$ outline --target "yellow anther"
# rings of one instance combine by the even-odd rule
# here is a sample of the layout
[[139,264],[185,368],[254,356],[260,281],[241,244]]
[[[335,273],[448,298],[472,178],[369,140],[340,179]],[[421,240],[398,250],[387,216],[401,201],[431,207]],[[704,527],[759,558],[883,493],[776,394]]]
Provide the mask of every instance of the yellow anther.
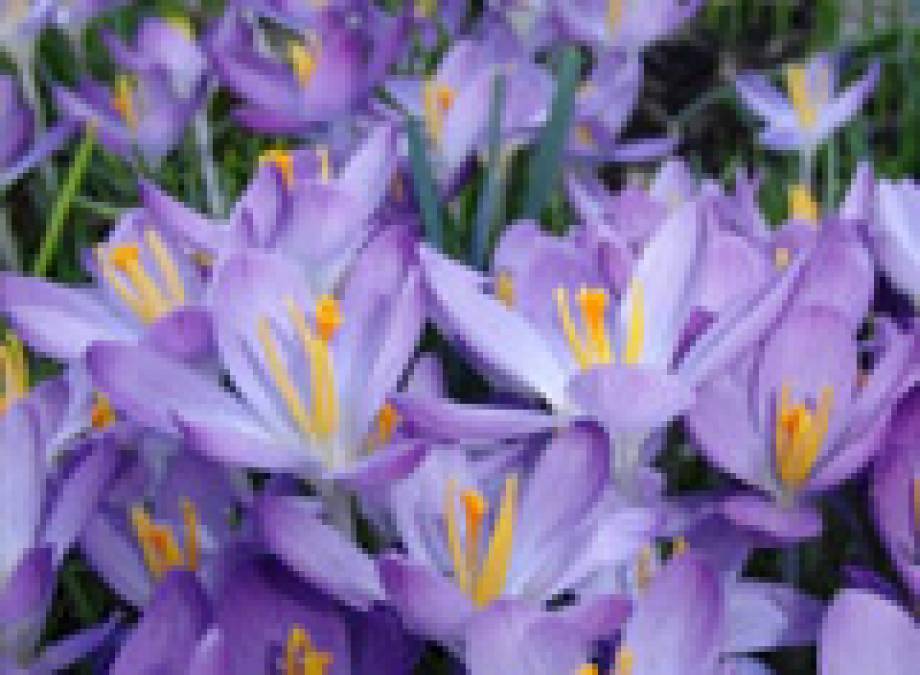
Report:
[[[317,332],[321,333],[318,338],[305,321],[304,315],[290,298],[287,302],[288,311],[302,345],[303,351],[310,368],[311,408],[308,426],[313,437],[321,441],[329,440],[338,427],[338,395],[335,383],[332,355],[329,345],[334,329],[330,326],[338,309],[332,296],[323,296],[317,306]],[[332,301],[331,306],[322,299],[328,297]],[[327,459],[331,462],[331,450]]]
[[485,607],[499,597],[504,590],[511,558],[518,484],[516,475],[506,478],[497,516],[484,558],[480,559],[479,551],[482,527],[489,508],[483,496],[473,489],[461,492],[460,499],[465,517],[466,536],[462,544],[456,513],[455,497],[456,487],[453,481],[448,481],[445,504],[445,519],[449,550],[454,566],[455,578],[459,588],[470,596],[478,607]]
[[178,569],[198,570],[200,556],[198,546],[199,537],[197,516],[194,507],[188,499],[182,499],[182,506],[185,534],[185,553],[180,545],[171,526],[156,524],[142,506],[134,506],[131,510],[131,521],[137,539],[141,547],[147,568],[153,579],[160,580],[169,570]]
[[9,332],[4,343],[0,343],[0,366],[2,366],[3,388],[0,394],[0,415],[4,414],[15,402],[25,397],[28,392],[28,367],[23,344],[15,335]]
[[816,408],[812,410],[803,404],[792,405],[789,385],[784,384],[781,389],[781,393],[776,412],[775,452],[778,475],[783,486],[791,491],[797,491],[809,476],[819,455],[821,447],[827,434],[833,397],[832,387],[826,387],[822,389]]
[[614,35],[617,31],[622,21],[624,10],[624,0],[608,0],[607,25],[610,34]]
[[317,650],[312,643],[309,636],[303,627],[296,625],[290,629],[284,650],[284,675],[324,675],[333,661],[331,654]]
[[323,143],[316,146],[316,152],[319,163],[320,171],[320,179],[323,184],[328,184],[331,178],[331,165],[329,147]]
[[599,675],[599,669],[596,664],[588,663],[580,666],[577,672],[577,675]]
[[618,651],[615,664],[614,675],[632,675],[633,670],[634,668],[635,656],[632,650],[626,646],[621,646]]
[[797,65],[792,65],[786,68],[786,80],[788,93],[797,116],[802,127],[806,129],[812,129],[817,124],[817,109],[815,92],[812,91],[808,81],[808,71],[805,66]]
[[628,365],[637,365],[641,360],[644,347],[645,325],[645,309],[643,284],[638,280],[633,280],[630,291],[631,300],[629,310],[629,321],[626,340],[622,356],[623,362]]
[[293,41],[288,44],[287,51],[289,60],[294,73],[297,80],[302,87],[307,87],[311,82],[316,72],[318,59],[314,49],[308,47],[296,41]]
[[115,413],[107,396],[101,393],[96,393],[94,399],[90,414],[90,420],[92,428],[96,430],[103,430],[115,423],[116,417]]
[[[120,297],[143,322],[149,323],[160,318],[173,308],[173,304],[166,298],[159,287],[146,271],[141,261],[139,244],[133,243],[124,243],[109,247],[107,256],[100,248],[100,267],[105,279]],[[166,256],[170,265],[175,267],[165,250],[159,253]],[[118,273],[122,273],[129,283],[120,278]],[[184,289],[179,296],[184,300]],[[172,270],[178,277],[178,271]]]
[[176,14],[172,14],[165,17],[165,22],[190,41],[193,41],[195,37],[195,33],[194,28],[190,19],[188,16]]
[[376,444],[379,446],[387,445],[391,440],[394,434],[400,419],[399,414],[395,407],[391,403],[386,403],[379,411],[376,418]]
[[139,123],[134,96],[134,85],[130,76],[126,75],[119,75],[116,80],[113,89],[111,102],[114,109],[125,124],[132,130],[136,130]]
[[683,555],[688,550],[689,546],[687,539],[683,536],[679,536],[674,539],[672,549],[672,556],[678,556]]
[[653,557],[653,550],[651,546],[647,545],[642,549],[636,562],[636,585],[641,590],[645,590],[651,582],[653,573],[652,569]]
[[816,225],[819,218],[819,207],[807,185],[797,184],[790,187],[788,196],[789,204],[789,211],[791,219],[801,220]]
[[440,144],[443,134],[445,116],[451,110],[457,94],[454,89],[448,85],[431,81],[424,83],[423,92],[423,103],[425,124],[431,139],[435,144]]
[[494,292],[499,301],[509,309],[513,308],[515,299],[513,278],[509,272],[505,271],[500,271],[496,276]]
[[292,155],[288,152],[282,149],[275,148],[264,151],[259,158],[259,164],[268,164],[274,167],[282,179],[283,185],[288,188],[292,187],[294,182],[294,160]]
[[138,265],[140,260],[140,247],[136,244],[131,243],[129,244],[121,244],[113,246],[109,249],[109,257],[114,267],[121,272],[126,272],[131,268]]
[[577,140],[584,145],[593,147],[597,145],[596,137],[590,126],[583,124],[575,125],[575,132]]
[[571,315],[567,289],[558,286],[555,290],[555,298],[562,329],[574,357],[582,369],[587,369],[593,366],[609,364],[614,360],[607,328],[606,318],[608,303],[608,296],[606,290],[582,287],[578,292],[576,298],[584,329],[584,336],[580,332]]
[[325,294],[320,296],[317,302],[315,311],[316,317],[316,326],[317,332],[324,341],[330,342],[341,325],[343,320],[340,308],[336,300],[332,295]]
[[785,247],[777,247],[774,251],[774,262],[777,269],[782,270],[787,268],[791,260],[791,253],[789,248]]
[[162,278],[171,297],[173,306],[185,304],[185,287],[178,266],[173,258],[159,233],[154,229],[150,228],[145,231],[145,242],[153,257]]
[[261,318],[257,326],[257,336],[261,346],[268,371],[288,411],[301,433],[308,436],[313,433],[312,423],[299,393],[292,380],[275,342],[270,324],[267,318]]

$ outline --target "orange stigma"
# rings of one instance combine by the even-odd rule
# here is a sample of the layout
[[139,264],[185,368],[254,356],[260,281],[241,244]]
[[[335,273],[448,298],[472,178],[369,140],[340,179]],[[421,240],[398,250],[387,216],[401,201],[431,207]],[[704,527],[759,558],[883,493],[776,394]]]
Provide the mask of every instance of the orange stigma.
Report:
[[264,151],[259,158],[259,163],[271,165],[278,173],[282,180],[284,187],[291,188],[294,182],[294,160],[292,154],[282,149],[275,148]]
[[181,547],[171,526],[158,524],[153,521],[144,507],[135,505],[131,510],[131,521],[137,539],[143,551],[145,563],[150,574],[156,580],[160,580],[168,572],[175,569],[197,570],[200,562],[198,516],[193,504],[187,499],[182,499],[181,504],[185,534],[185,548]]
[[785,488],[793,492],[798,490],[810,475],[827,434],[833,398],[833,391],[831,387],[822,388],[818,403],[814,410],[802,404],[792,404],[790,386],[783,384],[776,411],[775,454],[778,477]]
[[116,420],[116,415],[107,396],[101,393],[96,393],[90,415],[91,427],[95,430],[100,431],[105,429],[112,425]]
[[332,655],[328,653],[319,651],[313,644],[306,630],[301,625],[294,625],[289,631],[284,650],[284,675],[325,675],[333,660]]

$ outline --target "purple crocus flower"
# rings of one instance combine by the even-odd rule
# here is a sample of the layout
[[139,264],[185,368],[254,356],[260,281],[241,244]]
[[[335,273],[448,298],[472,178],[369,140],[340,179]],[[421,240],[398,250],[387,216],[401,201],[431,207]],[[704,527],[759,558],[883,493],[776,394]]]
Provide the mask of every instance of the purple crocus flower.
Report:
[[738,92],[744,102],[757,117],[765,121],[767,128],[760,133],[760,141],[769,148],[782,151],[796,150],[809,159],[821,144],[835,131],[855,115],[877,84],[880,73],[880,63],[874,60],[863,77],[842,92],[837,93],[838,79],[840,67],[839,58],[822,52],[805,63],[788,65],[785,72],[788,96],[782,93],[774,87],[764,75],[749,73],[741,74],[735,82]]
[[899,402],[891,421],[890,430],[885,440],[885,449],[876,467],[872,490],[872,499],[876,520],[883,540],[912,597],[920,600],[920,448],[917,443],[918,424],[920,424],[920,390],[914,388]]
[[824,619],[819,646],[819,670],[822,675],[854,675],[867,672],[889,673],[893,675],[909,675],[915,672],[920,659],[920,630],[914,617],[893,603],[869,592],[861,590],[844,590],[835,598]]
[[34,112],[29,108],[23,98],[17,81],[11,74],[0,74],[0,127],[5,131],[0,143],[0,190],[25,174],[58,148],[68,139],[74,128],[72,124],[62,123],[47,131],[36,136]]
[[489,117],[489,105],[485,104],[491,98],[494,79],[500,73],[505,73],[506,91],[502,131],[512,141],[528,140],[545,120],[552,87],[549,74],[531,62],[529,56],[513,37],[504,33],[494,33],[477,42],[471,39],[458,40],[445,55],[437,70],[427,79],[401,77],[389,79],[386,86],[388,93],[402,108],[413,116],[424,121],[430,144],[429,154],[439,183],[446,188],[451,188],[459,172],[477,148],[485,143]]
[[[405,554],[388,553],[380,561],[381,577],[389,599],[412,630],[440,641],[460,653],[473,623],[493,611],[503,612],[505,602],[537,609],[560,593],[590,589],[599,574],[627,566],[650,538],[657,520],[651,510],[619,505],[605,498],[607,455],[606,438],[598,429],[585,426],[563,430],[547,443],[531,472],[494,453],[491,460],[469,462],[453,447],[432,451],[414,474],[392,488],[391,510]],[[586,614],[592,608],[622,616],[623,600],[617,596],[586,592],[579,597]]]
[[158,429],[174,432],[181,428],[195,448],[208,457],[237,466],[309,473],[359,481],[375,474],[385,478],[411,469],[420,451],[418,443],[391,442],[396,419],[386,399],[396,389],[414,351],[424,318],[421,274],[413,260],[414,252],[395,231],[383,231],[366,249],[337,295],[314,296],[305,284],[300,270],[279,254],[253,250],[232,255],[216,271],[210,296],[220,359],[240,398],[223,389],[219,382],[152,350],[109,343],[90,350],[88,361],[95,382],[132,418]]
[[157,165],[179,141],[184,130],[194,114],[202,105],[206,97],[205,59],[187,22],[149,19],[141,25],[133,49],[110,33],[106,37],[112,56],[123,71],[111,88],[90,80],[83,81],[75,92],[58,86],[54,91],[58,106],[64,117],[95,126],[101,140],[110,150],[129,158],[137,151],[146,163]]
[[629,51],[640,52],[649,45],[676,31],[684,22],[693,17],[703,4],[703,0],[578,0],[574,1],[560,0],[550,0],[553,14],[563,34],[568,38],[590,44],[600,50],[612,48],[623,48]]
[[911,339],[880,321],[880,329],[888,335],[887,346],[877,355],[873,371],[858,377],[856,329],[847,318],[828,306],[812,305],[793,307],[740,373],[728,373],[715,378],[698,391],[696,403],[685,418],[702,451],[714,464],[760,492],[726,499],[722,510],[735,523],[786,541],[815,536],[821,529],[820,515],[807,503],[810,498],[832,489],[862,469],[876,454],[885,431],[898,386],[909,357]]
[[22,338],[35,350],[63,361],[79,360],[91,344],[98,341],[140,341],[181,358],[198,359],[212,348],[209,314],[196,303],[201,299],[204,286],[195,263],[183,254],[146,211],[137,210],[127,213],[106,241],[96,247],[85,265],[95,278],[95,284],[83,287],[65,285],[36,278],[7,274],[0,277],[0,306]]
[[[254,28],[243,21],[238,12],[230,11],[209,38],[208,47],[220,80],[247,103],[234,114],[246,126],[269,133],[304,133],[323,123],[331,123],[352,112],[354,107],[363,105],[372,90],[385,75],[388,68],[402,53],[408,21],[406,15],[392,16],[376,8],[369,10],[366,18],[331,8],[317,15],[310,28],[291,38],[286,33],[273,42],[274,48],[268,53],[259,45]],[[350,17],[358,16],[357,26]]]
[[[894,180],[880,179],[875,184],[874,199],[868,205],[867,221],[868,240],[881,269],[898,289],[915,299],[920,293],[920,277],[917,273],[916,261],[920,245],[915,219],[915,215],[920,207],[920,188],[910,179]],[[870,171],[869,167],[864,167],[863,171]]]
[[388,219],[380,212],[395,172],[396,132],[390,125],[380,124],[371,128],[349,156],[339,163],[324,144],[292,152],[272,150],[264,154],[254,177],[227,220],[213,221],[195,212],[147,182],[141,183],[141,196],[145,207],[167,230],[187,253],[212,268],[234,252],[249,249],[264,249],[276,251],[291,259],[305,270],[310,288],[317,294],[331,291],[354,262],[356,256],[376,231],[386,226]]

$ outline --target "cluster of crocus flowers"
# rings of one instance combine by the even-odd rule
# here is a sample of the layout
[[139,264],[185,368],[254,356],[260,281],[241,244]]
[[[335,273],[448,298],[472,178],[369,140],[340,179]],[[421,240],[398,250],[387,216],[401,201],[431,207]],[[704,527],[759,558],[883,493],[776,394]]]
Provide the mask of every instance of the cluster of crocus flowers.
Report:
[[[71,284],[5,270],[0,280],[0,671],[41,673],[64,669],[90,652],[101,672],[254,675],[398,675],[418,671],[430,646],[452,671],[483,675],[734,675],[771,672],[761,656],[776,649],[816,645],[823,674],[914,673],[920,656],[920,463],[916,320],[888,309],[891,298],[920,293],[915,215],[920,186],[879,178],[863,164],[842,204],[821,203],[812,190],[811,161],[817,148],[857,112],[881,76],[878,64],[838,94],[839,59],[827,54],[783,68],[781,89],[762,75],[742,74],[738,96],[766,125],[759,139],[770,149],[799,151],[804,171],[788,184],[788,218],[774,228],[758,203],[758,180],[739,170],[731,190],[674,156],[676,138],[630,139],[628,131],[643,83],[643,52],[695,16],[699,0],[494,1],[477,13],[453,0],[383,3],[240,0],[213,17],[208,8],[139,20],[132,36],[101,32],[115,68],[102,82],[83,77],[77,87],[50,86],[62,125],[42,135],[14,78],[0,79],[0,184],[19,177],[82,123],[138,174],[139,201],[80,254],[85,281]],[[228,210],[170,194],[156,168],[171,165],[188,127],[209,153],[209,116],[229,108],[233,121],[261,135],[244,165],[251,177]],[[856,564],[828,606],[800,588],[797,545],[819,541],[828,511],[863,525],[850,508],[870,508],[881,542],[855,563],[888,554],[885,580]],[[130,612],[50,644],[42,638],[59,576],[77,556]],[[528,194],[523,218],[511,199],[504,211],[488,201],[516,175],[514,154],[524,146],[536,182],[561,200],[552,232],[538,217],[542,201]],[[119,3],[10,4],[4,23],[81,17]],[[668,155],[649,182],[636,174],[614,190],[597,166],[654,160]],[[457,222],[475,197],[481,253],[461,260]],[[765,548],[785,566],[781,581],[747,575]],[[709,489],[687,493],[671,465],[689,458]],[[592,52],[581,71],[572,67],[574,49]],[[203,161],[203,184],[219,185]]]

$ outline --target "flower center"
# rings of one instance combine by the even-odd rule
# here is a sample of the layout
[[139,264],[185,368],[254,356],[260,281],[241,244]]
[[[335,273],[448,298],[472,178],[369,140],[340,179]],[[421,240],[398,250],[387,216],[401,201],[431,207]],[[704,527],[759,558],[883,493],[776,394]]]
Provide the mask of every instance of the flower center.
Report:
[[791,65],[785,70],[787,90],[800,124],[804,129],[811,129],[817,124],[817,114],[818,94],[810,84],[808,70],[804,65]]
[[784,384],[781,389],[781,393],[776,412],[775,454],[778,476],[783,486],[790,491],[797,491],[810,475],[828,431],[829,421],[833,398],[833,390],[829,386],[822,389],[817,406],[813,409],[803,404],[792,404],[789,385]]
[[465,531],[462,541],[456,510],[456,486],[453,480],[448,482],[445,503],[445,519],[449,549],[453,563],[455,580],[460,589],[470,597],[479,608],[487,606],[500,596],[506,586],[511,557],[518,483],[516,475],[506,478],[496,521],[484,557],[480,553],[484,522],[488,512],[488,504],[484,496],[476,490],[463,490],[458,497],[465,517]]
[[429,81],[424,84],[423,93],[423,102],[424,118],[427,130],[433,143],[439,145],[443,136],[444,125],[446,114],[451,110],[456,98],[456,92],[450,85]]
[[318,61],[318,47],[316,44],[308,46],[296,41],[291,41],[287,47],[287,56],[296,79],[303,89],[307,87],[311,84],[317,69]]
[[[606,317],[609,299],[606,289],[581,287],[575,297],[580,313],[582,331],[577,325],[571,314],[568,292],[564,287],[556,287],[555,298],[563,333],[574,357],[581,368],[586,369],[600,365],[609,365],[615,361],[608,330]],[[634,365],[640,362],[644,344],[645,322],[644,295],[641,283],[634,280],[629,293],[629,320],[622,352],[623,364]]]
[[28,366],[23,345],[15,335],[8,333],[4,341],[0,343],[0,368],[2,368],[2,391],[0,391],[0,416],[4,415],[13,404],[27,395],[29,386]]
[[91,409],[90,417],[91,425],[94,430],[100,431],[105,429],[112,425],[116,420],[116,415],[107,396],[100,392],[95,394],[93,405]]
[[160,235],[153,229],[147,229],[144,234],[144,241],[153,259],[160,281],[165,289],[153,279],[146,269],[141,259],[141,246],[136,243],[125,243],[97,249],[99,263],[102,275],[116,293],[142,322],[151,323],[185,303],[185,288],[177,265]]
[[282,180],[284,187],[291,188],[294,182],[294,163],[293,156],[288,152],[282,149],[274,148],[265,151],[259,156],[259,164],[267,164],[273,167],[278,173]]
[[319,651],[313,644],[306,630],[302,626],[296,625],[290,629],[284,650],[284,675],[325,675],[333,660],[332,654]]
[[139,121],[135,99],[135,84],[131,76],[123,74],[118,76],[113,87],[111,103],[113,108],[121,119],[132,131],[138,128]]
[[131,511],[131,519],[136,537],[143,551],[146,566],[153,579],[160,580],[167,572],[176,569],[198,570],[200,558],[198,517],[194,506],[189,499],[183,498],[181,503],[185,540],[184,551],[179,543],[171,525],[155,523],[143,506],[134,506]]

